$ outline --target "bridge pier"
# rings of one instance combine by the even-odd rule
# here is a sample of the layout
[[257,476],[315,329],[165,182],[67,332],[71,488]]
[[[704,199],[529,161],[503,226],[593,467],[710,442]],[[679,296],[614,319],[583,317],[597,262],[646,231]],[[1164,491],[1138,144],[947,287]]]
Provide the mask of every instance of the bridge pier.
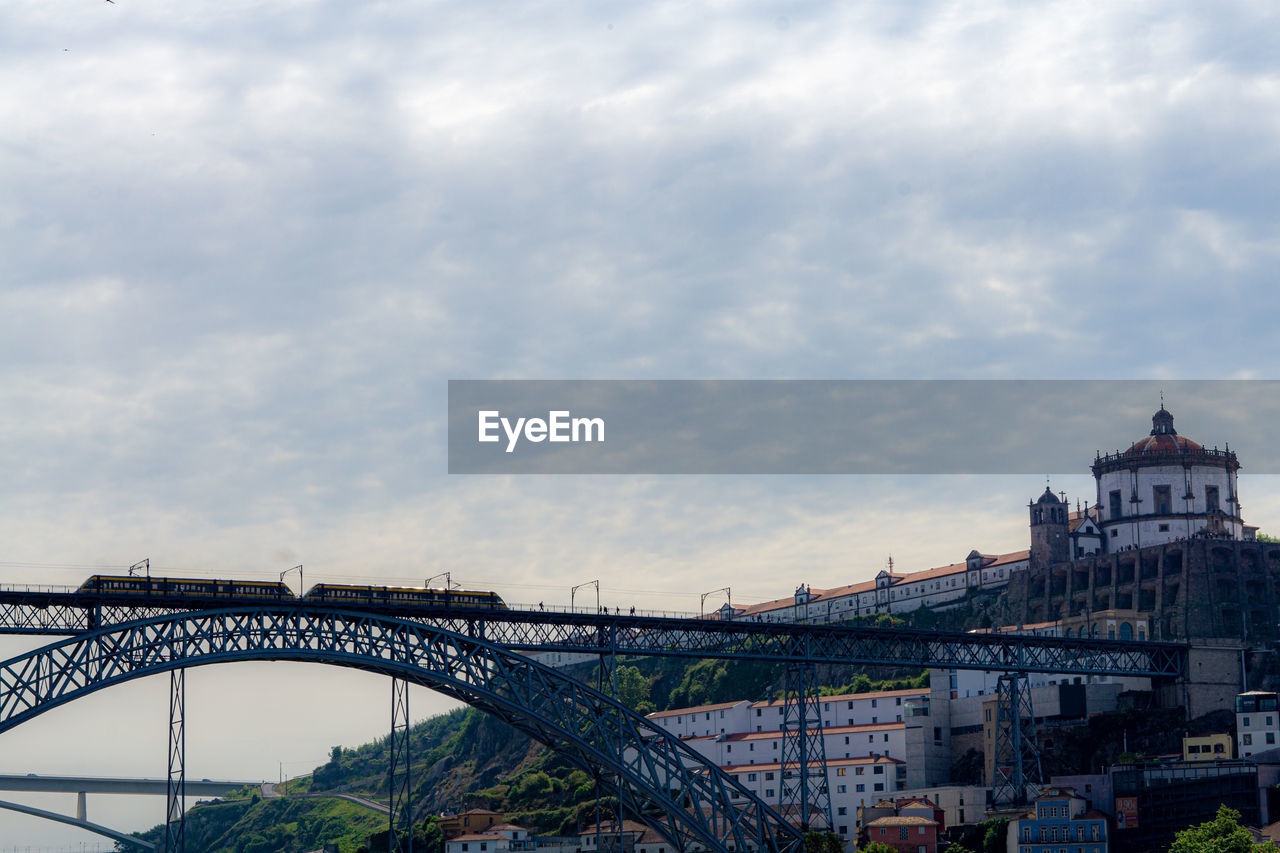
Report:
[[992,801],[997,808],[1025,805],[1028,801],[1027,790],[1028,785],[1040,786],[1043,781],[1032,700],[1026,672],[1011,672],[998,676],[997,685],[995,739],[996,743]]
[[77,820],[83,821],[87,821],[87,792],[82,791],[77,793],[77,799],[76,816]]
[[164,850],[168,853],[182,853],[185,849],[185,669],[171,669],[170,714],[168,745],[168,778],[166,802],[166,826]]
[[803,829],[832,830],[831,806],[821,711],[818,698],[814,664],[792,663],[787,666],[784,691],[784,708],[780,759],[779,812],[784,813],[788,805],[796,809]]
[[392,677],[392,711],[389,774],[389,852],[400,853],[402,847],[408,853],[413,851],[412,795],[410,769],[408,682],[403,679]]

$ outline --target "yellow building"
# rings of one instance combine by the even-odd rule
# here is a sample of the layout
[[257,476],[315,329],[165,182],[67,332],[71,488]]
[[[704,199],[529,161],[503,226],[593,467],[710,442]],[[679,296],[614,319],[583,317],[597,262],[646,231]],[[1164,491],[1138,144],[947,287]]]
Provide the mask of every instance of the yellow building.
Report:
[[1230,734],[1223,733],[1194,737],[1184,737],[1182,741],[1183,761],[1202,761],[1233,758],[1233,742]]

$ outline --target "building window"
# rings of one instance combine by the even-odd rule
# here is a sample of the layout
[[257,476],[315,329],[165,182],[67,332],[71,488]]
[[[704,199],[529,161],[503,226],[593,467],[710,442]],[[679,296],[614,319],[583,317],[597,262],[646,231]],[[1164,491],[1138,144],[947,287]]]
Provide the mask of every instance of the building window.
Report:
[[1169,532],[1170,525],[1166,523],[1162,523],[1158,525],[1158,532]]
[[1116,519],[1120,518],[1122,514],[1121,507],[1121,494],[1120,490],[1112,490],[1109,495],[1109,508],[1108,519]]
[[909,840],[909,827],[903,826],[899,828],[899,840]]
[[1265,735],[1265,740],[1266,744],[1270,745],[1274,745],[1276,743],[1275,734],[1274,732],[1267,732]]
[[1171,513],[1171,487],[1168,485],[1157,485],[1153,487],[1154,506],[1156,514],[1167,515]]
[[1206,512],[1214,512],[1219,510],[1219,490],[1217,486],[1206,486]]
[[847,807],[842,806],[837,808],[837,814],[840,816],[847,816]]
[[1252,745],[1252,734],[1244,734],[1242,737],[1242,744],[1248,746]]

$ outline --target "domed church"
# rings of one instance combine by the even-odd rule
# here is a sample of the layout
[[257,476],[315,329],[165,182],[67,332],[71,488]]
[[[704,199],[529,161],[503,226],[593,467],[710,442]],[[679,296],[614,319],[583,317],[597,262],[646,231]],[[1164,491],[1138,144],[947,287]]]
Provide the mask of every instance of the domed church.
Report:
[[1104,549],[1112,552],[1198,536],[1233,539],[1245,538],[1246,530],[1241,517],[1237,478],[1240,465],[1230,447],[1209,449],[1175,431],[1173,415],[1162,406],[1152,417],[1152,430],[1123,451],[1098,455],[1092,466],[1097,488],[1097,521],[1103,533]]
[[1057,623],[1067,635],[1163,639],[1234,638],[1252,644],[1280,642],[1280,543],[1257,541],[1256,527],[1243,522],[1238,484],[1239,460],[1228,446],[1209,448],[1178,433],[1163,400],[1148,433],[1122,450],[1097,455],[1091,467],[1096,486],[1096,503],[1070,510],[1065,497],[1048,489],[1028,505],[1031,545],[1027,569],[1011,577],[1008,593],[1012,617],[1028,624]]

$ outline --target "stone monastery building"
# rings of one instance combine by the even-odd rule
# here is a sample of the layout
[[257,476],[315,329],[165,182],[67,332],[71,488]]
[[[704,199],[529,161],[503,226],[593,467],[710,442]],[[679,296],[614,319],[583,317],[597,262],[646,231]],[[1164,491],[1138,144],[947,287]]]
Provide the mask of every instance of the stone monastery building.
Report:
[[[1028,505],[1029,549],[995,555],[973,550],[960,562],[916,572],[895,573],[892,563],[872,580],[829,589],[816,589],[802,583],[792,596],[748,606],[722,606],[719,617],[760,621],[840,622],[851,617],[953,607],[970,592],[1007,589],[1012,624],[1053,626],[1053,633],[1130,639],[1202,637],[1272,638],[1280,618],[1280,546],[1255,541],[1256,527],[1244,524],[1238,486],[1239,460],[1229,447],[1211,449],[1176,432],[1173,415],[1162,406],[1153,416],[1151,431],[1122,450],[1097,455],[1091,467],[1096,487],[1095,502],[1071,509],[1065,496],[1048,489]],[[1202,606],[1193,615],[1188,603],[1193,595],[1221,606],[1215,613]]]

